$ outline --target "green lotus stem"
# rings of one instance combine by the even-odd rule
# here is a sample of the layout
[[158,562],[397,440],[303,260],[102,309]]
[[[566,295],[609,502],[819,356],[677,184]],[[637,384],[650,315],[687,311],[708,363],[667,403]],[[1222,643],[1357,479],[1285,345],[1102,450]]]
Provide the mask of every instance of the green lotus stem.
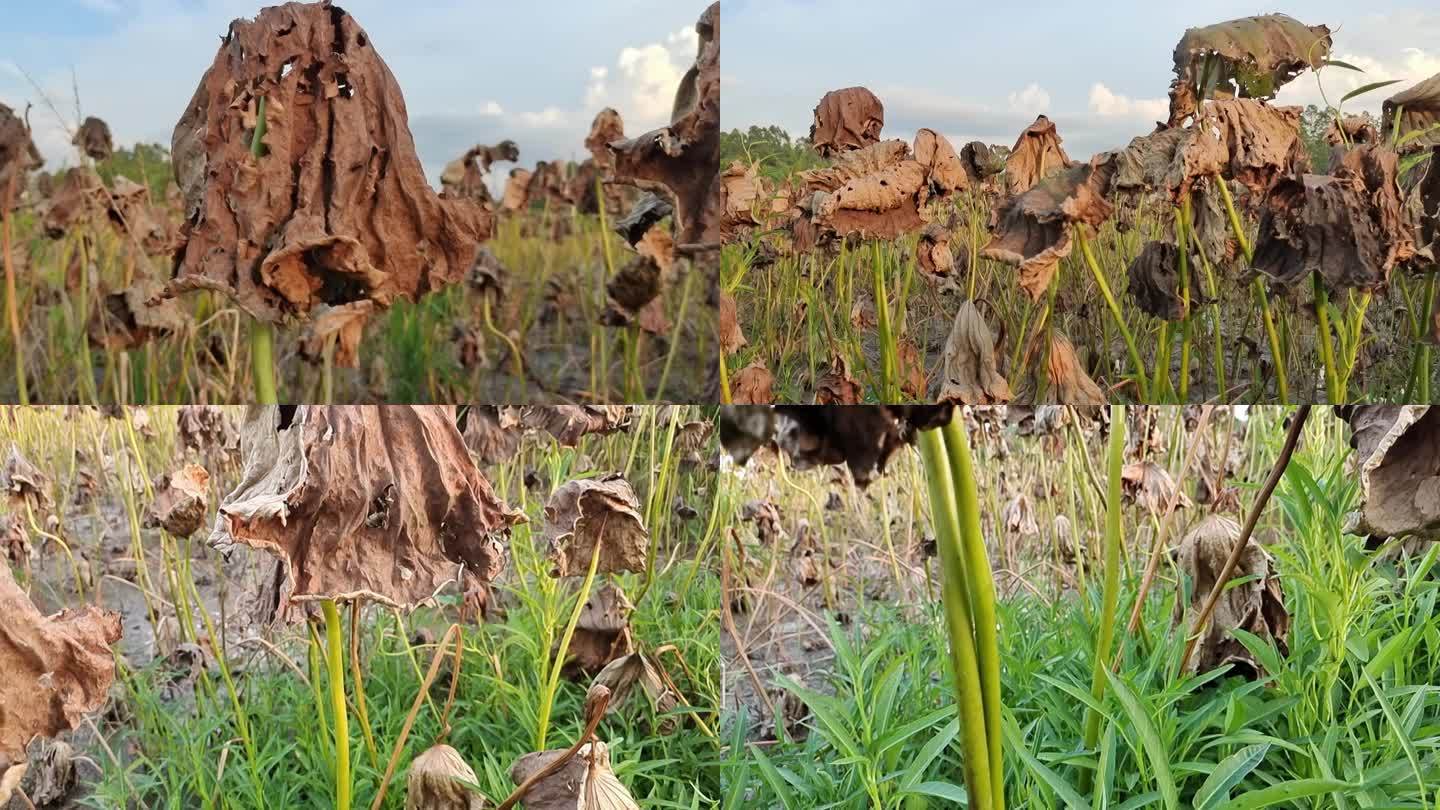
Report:
[[1359,303],[1355,303],[1352,296],[1349,311],[1349,326],[1343,346],[1343,364],[1340,377],[1342,394],[1348,395],[1348,389],[1363,338],[1364,320],[1374,294],[1367,290],[1362,293]]
[[1440,278],[1440,271],[1432,271],[1428,276],[1424,292],[1425,302],[1423,308],[1424,315],[1419,324],[1415,370],[1415,390],[1418,396],[1414,401],[1426,403],[1430,403],[1430,388],[1433,371],[1431,364],[1431,351],[1429,343],[1423,339],[1423,331],[1434,317],[1434,308],[1440,304],[1440,298],[1437,298],[1437,278]]
[[[1288,382],[1285,367],[1285,354],[1282,349],[1263,280],[1257,275],[1253,283],[1254,291],[1261,309],[1262,317],[1275,366],[1277,384],[1282,404],[1289,404]],[[1246,236],[1233,200],[1228,184],[1222,177],[1216,176],[1213,181],[1220,191],[1230,225],[1248,265],[1253,265],[1253,249]]]
[[1188,218],[1189,201],[1188,194],[1182,202],[1181,220],[1175,229],[1179,251],[1179,269],[1183,319],[1179,399],[1182,403],[1188,401],[1188,394],[1190,370],[1191,338],[1192,331],[1191,327],[1190,272],[1188,244],[1186,225]]
[[1170,324],[1167,320],[1161,322],[1156,352],[1154,378],[1152,384],[1152,390],[1159,401],[1163,400],[1170,387],[1170,377],[1169,373],[1171,342]]
[[597,572],[602,543],[597,539],[579,595],[567,625],[563,633],[554,659],[547,674],[547,682],[540,696],[541,702],[539,709],[537,723],[536,750],[545,750],[546,738],[555,695],[559,687],[560,674],[572,639],[585,605],[589,598]]
[[994,810],[1004,810],[1004,793],[1001,715],[1001,670],[993,576],[981,528],[980,513],[973,462],[967,435],[957,410],[942,431],[948,457],[959,521],[958,525],[964,560],[971,612],[974,622],[974,635],[983,699]]
[[[1222,320],[1218,306],[1211,308],[1211,317],[1213,340],[1214,363],[1217,382],[1217,396],[1223,400],[1227,389],[1225,371]],[[1219,301],[1218,287],[1213,270],[1204,250],[1203,244],[1197,238],[1194,243],[1212,300]],[[1191,219],[1191,205],[1188,197],[1182,201],[1182,212],[1185,230],[1188,236],[1194,235]]]
[[5,275],[6,311],[15,351],[15,370],[18,402],[22,405],[29,405],[24,359],[25,354],[23,336],[19,321],[15,283],[15,268],[11,258],[12,235],[11,212],[15,186],[21,173],[17,171],[11,178],[3,200],[0,200],[0,215],[3,219],[3,243],[3,263]]
[[[250,331],[250,346],[255,377],[256,399],[258,404],[278,404],[274,374],[273,352],[274,336],[273,324],[257,320],[252,321]],[[266,121],[267,99],[262,96],[257,103],[257,120],[250,146],[250,153],[257,161],[264,155],[263,139],[266,132]]]
[[885,402],[898,402],[900,398],[897,384],[897,368],[894,339],[891,330],[890,316],[880,244],[876,242],[873,247],[873,273],[875,301],[877,317],[877,334],[879,339],[882,371],[881,391]]
[[951,661],[962,733],[963,764],[971,808],[995,808],[994,790],[1003,790],[1003,785],[993,785],[986,726],[986,715],[967,584],[969,580],[963,549],[954,482],[944,435],[940,429],[923,431],[919,438],[942,572],[941,581],[942,601],[950,643]]
[[352,789],[349,748],[348,716],[345,693],[345,658],[341,621],[336,603],[333,599],[324,599],[322,605],[326,628],[326,655],[330,692],[335,748],[336,810],[350,810]]
[[1328,295],[1326,291],[1320,273],[1314,272],[1312,277],[1320,352],[1324,368],[1329,402],[1338,404],[1344,401],[1331,338]]
[[[1104,577],[1101,614],[1097,630],[1096,649],[1093,666],[1091,694],[1097,703],[1103,699],[1106,683],[1106,669],[1114,639],[1117,615],[1120,580],[1122,529],[1122,477],[1125,443],[1126,408],[1120,405],[1111,405],[1111,412],[1109,444],[1107,451],[1107,478]],[[1087,707],[1083,736],[1083,745],[1086,750],[1094,749],[1098,742],[1101,728],[1101,714]],[[1081,773],[1081,793],[1088,792],[1092,771],[1086,770]]]
[[1075,228],[1075,238],[1079,242],[1084,260],[1092,272],[1099,288],[1125,341],[1132,365],[1135,371],[1135,380],[1141,402],[1148,402],[1145,366],[1141,360],[1135,341],[1125,321],[1121,310],[1090,247],[1082,226],[1077,224]]

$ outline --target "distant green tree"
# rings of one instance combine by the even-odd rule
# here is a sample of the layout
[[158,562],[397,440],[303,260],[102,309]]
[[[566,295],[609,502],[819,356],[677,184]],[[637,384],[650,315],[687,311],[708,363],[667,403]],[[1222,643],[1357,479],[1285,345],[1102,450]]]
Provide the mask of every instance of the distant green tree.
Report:
[[783,181],[794,173],[827,165],[826,161],[814,151],[807,137],[794,138],[782,128],[776,125],[762,126],[752,126],[745,133],[737,129],[721,134],[721,162],[722,168],[737,160],[743,162],[756,162],[760,164],[759,174],[776,181]]
[[1323,174],[1329,169],[1331,146],[1326,139],[1326,135],[1333,121],[1333,114],[1328,110],[1311,103],[1302,111],[1300,132],[1303,143],[1309,155],[1312,171]]
[[153,199],[163,199],[168,185],[173,178],[169,150],[158,144],[140,144],[126,148],[116,148],[109,159],[96,164],[96,171],[109,186],[117,175],[122,175],[133,181],[148,186]]

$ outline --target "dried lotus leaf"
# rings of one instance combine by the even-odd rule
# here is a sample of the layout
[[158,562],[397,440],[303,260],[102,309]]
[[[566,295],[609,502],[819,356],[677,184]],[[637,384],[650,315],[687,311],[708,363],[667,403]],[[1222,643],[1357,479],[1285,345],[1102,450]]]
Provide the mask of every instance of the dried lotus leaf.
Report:
[[1406,148],[1426,148],[1440,146],[1440,72],[1387,99],[1382,106],[1382,120],[1388,129],[1393,126],[1398,114],[1400,133],[1402,138],[1412,133],[1421,132],[1425,134],[1410,138]]
[[507,178],[502,197],[501,206],[502,210],[514,212],[523,211],[529,207],[528,189],[532,176],[532,171],[518,167],[511,170]]
[[[525,810],[639,810],[639,806],[611,769],[609,750],[604,742],[594,740],[580,747],[577,753],[556,770],[535,783],[523,797]],[[564,749],[526,754],[513,764],[509,775],[516,785],[524,784],[532,775],[539,774],[565,755]]]
[[1026,192],[1053,173],[1071,166],[1071,161],[1061,145],[1062,141],[1053,122],[1041,114],[1029,127],[1021,133],[1006,160],[1006,187],[1009,194],[1018,195]]
[[926,127],[917,132],[914,143],[915,158],[927,171],[927,181],[934,196],[942,198],[969,188],[969,177],[964,165],[950,142],[941,134]]
[[484,796],[469,789],[466,785],[478,784],[479,780],[475,772],[464,760],[457,750],[446,744],[437,744],[416,757],[410,767],[407,783],[405,810],[484,810],[489,804]]
[[1057,332],[1052,334],[1046,364],[1048,379],[1050,386],[1048,393],[1051,401],[1057,404],[1075,407],[1086,411],[1097,412],[1107,404],[1105,394],[1083,368],[1076,354],[1073,344],[1063,335]]
[[1023,193],[1009,197],[995,210],[992,240],[982,249],[982,256],[1019,267],[1021,286],[1033,300],[1038,300],[1049,286],[1061,260],[1072,251],[1072,226],[1081,223],[1097,229],[1110,216],[1114,208],[1106,198],[1114,170],[1112,161],[1097,160],[1089,164],[1082,164],[1051,175]]
[[719,293],[718,319],[719,339],[722,352],[727,355],[733,354],[748,343],[738,323],[737,309],[734,297],[728,292],[722,289]]
[[1384,288],[1393,269],[1408,262],[1416,253],[1413,227],[1405,213],[1398,178],[1398,154],[1384,145],[1355,147],[1346,153],[1333,175],[1304,174],[1278,182],[1267,198],[1254,250],[1254,269],[1283,284],[1296,284],[1317,271],[1332,290],[1351,288],[1368,291]]
[[857,485],[864,486],[884,472],[889,460],[900,448],[913,444],[920,430],[941,426],[947,422],[953,409],[947,405],[917,406],[777,406],[774,439],[778,447],[790,456],[798,469],[845,463]]
[[860,382],[851,375],[846,361],[843,355],[833,354],[817,384],[815,399],[816,404],[825,405],[847,405],[858,404],[863,400],[864,390]]
[[[490,235],[493,218],[471,200],[439,198],[428,183],[411,137],[401,88],[355,19],[335,5],[294,2],[262,10],[254,20],[235,20],[174,131],[174,171],[186,201],[186,220],[170,292],[207,289],[224,292],[246,311],[266,322],[305,313],[322,304],[337,305],[368,299],[383,307],[398,297],[415,298],[458,281],[470,267],[478,244]],[[257,160],[250,152],[262,98],[265,102],[264,154]]]
[[1185,302],[1180,294],[1178,264],[1179,251],[1175,244],[1166,241],[1155,240],[1146,243],[1128,268],[1129,292],[1141,310],[1157,318],[1169,321],[1180,321],[1186,317]]
[[439,589],[458,578],[462,565],[468,581],[488,582],[500,573],[506,557],[502,540],[525,516],[502,503],[472,461],[456,424],[454,406],[386,406],[264,406],[251,408],[241,434],[243,470],[239,484],[222,500],[210,543],[225,552],[237,544],[268,552],[279,559],[284,580],[279,596],[281,606],[323,599],[362,599],[407,609],[430,601]]
[[632,420],[633,406],[623,405],[554,405],[550,406],[523,406],[520,410],[519,423],[527,428],[546,431],[563,447],[576,447],[583,436],[592,434],[607,435],[611,433],[628,431]]
[[362,300],[336,306],[322,305],[312,312],[311,318],[301,337],[300,354],[312,362],[322,362],[327,344],[333,344],[332,362],[338,368],[358,368],[359,347],[363,338],[364,328],[374,310],[374,301]]
[[47,508],[51,501],[49,492],[51,480],[24,456],[16,443],[12,442],[4,466],[0,470],[0,487],[13,502],[21,502],[33,498],[43,508]]
[[1357,471],[1361,487],[1362,503],[1358,511],[1349,515],[1346,532],[1382,537],[1411,535],[1424,539],[1440,539],[1440,407],[1420,405],[1362,405],[1343,408],[1340,413],[1352,426]]
[[774,377],[762,361],[756,360],[735,374],[731,381],[732,403],[739,405],[767,405],[773,402],[773,388]]
[[611,167],[612,157],[608,148],[610,143],[624,138],[624,127],[622,115],[612,108],[606,107],[599,112],[592,121],[592,125],[584,143],[596,164],[607,170]]
[[95,161],[102,162],[110,158],[114,149],[111,131],[109,125],[100,118],[91,116],[84,119],[72,140],[72,144],[80,149],[86,156]]
[[135,349],[153,340],[184,333],[193,326],[193,321],[174,300],[158,298],[164,287],[162,283],[147,279],[139,279],[129,287],[106,295],[103,299],[103,306],[96,309],[87,328],[90,339],[94,344],[117,350]]
[[610,142],[609,149],[614,158],[613,173],[616,181],[631,182],[649,190],[660,186],[675,196],[676,240],[683,244],[707,243],[717,240],[720,218],[717,203],[719,194],[720,90],[720,7],[717,1],[705,10],[696,24],[699,46],[695,62],[685,74],[677,90],[670,125],[627,140]]
[[1002,404],[1010,401],[1012,397],[1008,382],[998,370],[993,337],[982,315],[972,301],[967,300],[959,307],[945,346],[942,358],[944,375],[938,397],[940,401],[966,405]]
[[1175,509],[1179,509],[1193,506],[1188,496],[1178,490],[1176,483],[1165,468],[1151,461],[1127,463],[1122,469],[1122,491],[1126,499],[1137,504],[1143,509],[1153,515],[1164,515],[1172,499],[1178,496]]
[[1329,28],[1323,25],[1308,26],[1284,14],[1270,14],[1232,20],[1208,26],[1188,29],[1177,44],[1173,55],[1175,79],[1171,84],[1170,125],[1178,126],[1208,98],[1228,98],[1271,99],[1286,84],[1307,68],[1320,68],[1329,57],[1332,44]]
[[[1263,641],[1275,641],[1282,655],[1286,654],[1290,617],[1285,605],[1284,592],[1268,552],[1251,537],[1232,575],[1232,584],[1224,589],[1189,663],[1190,673],[1207,672],[1221,667],[1232,668],[1252,679],[1266,674],[1258,660],[1234,634],[1235,629],[1252,633]],[[1176,550],[1178,568],[1191,580],[1189,606],[1177,602],[1173,618],[1177,625],[1182,621],[1189,627],[1207,599],[1240,536],[1240,526],[1230,518],[1212,514],[1203,518],[1185,535]]]
[[[28,172],[43,165],[44,159],[33,142],[27,123],[8,106],[0,103],[0,205],[17,205],[25,183],[25,177]],[[6,200],[6,194],[13,194],[10,198]]]
[[517,429],[519,422],[511,417],[509,406],[473,405],[466,410],[463,421],[462,434],[466,445],[480,466],[489,466],[510,461],[517,455],[520,443],[521,431]]
[[814,109],[814,118],[809,135],[810,144],[823,157],[833,157],[840,153],[866,147],[878,141],[884,122],[883,104],[868,88],[856,86],[828,92]]
[[596,573],[640,572],[644,570],[649,537],[634,490],[621,474],[613,474],[599,479],[577,479],[562,485],[550,497],[544,508],[545,524],[543,536],[548,548],[552,577],[583,576],[597,553]]
[[26,761],[26,748],[35,737],[52,737],[76,727],[84,715],[96,711],[105,703],[116,666],[110,649],[122,636],[120,615],[89,605],[77,611],[67,609],[49,617],[42,615],[14,580],[8,564],[0,565],[0,657],[0,774],[16,762]]
[[175,472],[166,474],[157,482],[155,499],[147,515],[147,525],[160,527],[175,537],[189,537],[204,525],[208,509],[210,474],[202,467],[193,463],[185,465]]
[[916,251],[918,263],[925,272],[940,277],[948,276],[955,268],[955,260],[950,247],[952,235],[949,229],[939,223],[931,223],[922,228]]

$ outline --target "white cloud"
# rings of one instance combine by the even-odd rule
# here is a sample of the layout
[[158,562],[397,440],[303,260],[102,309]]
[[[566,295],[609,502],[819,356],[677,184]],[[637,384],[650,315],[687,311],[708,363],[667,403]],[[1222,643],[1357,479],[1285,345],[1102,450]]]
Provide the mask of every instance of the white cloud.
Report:
[[1037,115],[1045,113],[1049,111],[1051,99],[1050,94],[1036,83],[1032,82],[1018,92],[1010,92],[1008,99],[1010,108],[1013,112]]
[[514,120],[524,127],[540,129],[550,129],[567,127],[570,120],[566,112],[555,106],[549,106],[537,112],[523,111],[514,115]]
[[1135,99],[1113,92],[1105,83],[1097,82],[1091,86],[1089,97],[1089,112],[1101,117],[1112,117],[1135,118],[1150,120],[1161,120],[1168,118],[1168,100],[1163,98],[1157,99]]
[[480,107],[479,111],[481,115],[492,117],[500,117],[504,115],[504,111],[501,105],[492,99],[483,103]]
[[1340,104],[1346,94],[1367,84],[1398,79],[1396,84],[1370,91],[1342,104],[1347,112],[1369,111],[1378,113],[1384,99],[1420,81],[1440,73],[1440,48],[1433,44],[1440,35],[1440,12],[1409,10],[1367,16],[1351,22],[1336,32],[1334,38],[1336,46],[1331,58],[1359,67],[1363,73],[1333,66],[1322,69],[1318,74],[1308,71],[1284,87],[1277,96],[1277,103],[1300,105]]

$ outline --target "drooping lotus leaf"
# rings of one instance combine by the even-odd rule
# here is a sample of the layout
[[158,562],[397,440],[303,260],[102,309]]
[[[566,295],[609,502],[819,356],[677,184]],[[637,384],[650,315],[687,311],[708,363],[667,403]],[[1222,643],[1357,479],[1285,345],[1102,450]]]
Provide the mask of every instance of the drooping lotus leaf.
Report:
[[1271,14],[1232,20],[1204,27],[1186,29],[1173,54],[1175,76],[1170,93],[1170,126],[1177,126],[1196,111],[1203,100],[1231,98],[1271,99],[1286,84],[1308,68],[1319,68],[1329,56],[1332,43],[1329,28],[1323,25],[1307,26],[1284,14]]
[[0,488],[12,502],[23,506],[24,501],[32,499],[43,508],[47,508],[51,500],[49,492],[51,484],[49,477],[42,472],[21,453],[17,443],[12,442],[4,466],[0,470]]
[[1401,137],[1414,132],[1426,133],[1411,139],[1406,145],[1407,149],[1424,148],[1440,146],[1440,72],[1390,97],[1382,104],[1382,121],[1386,135],[1392,129],[1398,114]]
[[989,189],[994,179],[1004,171],[1011,150],[1001,145],[988,145],[979,141],[972,141],[965,144],[960,153],[960,159],[972,183],[983,183]]
[[774,439],[778,447],[789,455],[799,469],[815,466],[845,464],[857,485],[864,486],[884,472],[888,461],[898,449],[915,442],[918,431],[943,425],[950,419],[953,408],[948,405],[914,406],[834,406],[775,406]]
[[72,140],[72,145],[79,147],[86,156],[98,162],[102,162],[110,158],[113,152],[113,142],[110,128],[106,122],[99,118],[91,116],[84,119]]
[[863,397],[863,385],[851,375],[845,357],[840,354],[833,354],[816,384],[815,403],[821,405],[849,405],[861,403]]
[[147,515],[147,525],[160,527],[175,537],[188,537],[200,529],[204,524],[208,509],[210,474],[202,467],[192,463],[183,466],[173,473],[167,473],[156,483],[154,500]]
[[[1152,461],[1147,460],[1125,464],[1122,471],[1122,493],[1128,501],[1135,503],[1152,515],[1163,515],[1167,509],[1171,500],[1177,493],[1177,484],[1166,469]],[[1180,509],[1193,506],[1191,499],[1180,491],[1175,509]]]
[[718,240],[720,77],[720,7],[717,1],[705,10],[696,24],[699,46],[696,61],[683,77],[675,98],[670,125],[627,140],[610,142],[609,147],[614,156],[613,173],[616,180],[633,182],[649,191],[662,186],[675,197],[676,240],[684,245]]
[[558,488],[546,503],[544,535],[552,568],[551,576],[561,577],[585,575],[594,554],[598,551],[597,573],[638,572],[644,570],[649,537],[634,490],[621,474],[612,474],[602,478],[572,480]]
[[522,406],[519,415],[519,423],[527,428],[546,431],[563,447],[575,447],[583,436],[592,434],[605,435],[619,431],[628,431],[632,422],[633,406],[623,405],[555,405],[551,406]]
[[1098,412],[1108,402],[1105,394],[1083,368],[1072,344],[1064,335],[1054,331],[1051,336],[1046,364],[1049,385],[1046,394],[1049,401],[1057,404],[1075,407],[1088,412]]
[[[471,200],[442,199],[430,188],[414,146],[401,89],[366,33],[347,12],[329,4],[294,2],[264,9],[254,20],[235,20],[175,129],[172,149],[176,178],[184,195],[186,219],[170,293],[207,289],[222,291],[253,316],[269,322],[307,313],[321,304],[337,305],[368,298],[383,308],[397,297],[414,298],[458,281],[469,268],[479,242],[489,237],[493,218]],[[264,154],[257,160],[250,152],[262,98],[266,100]]]
[[[558,770],[535,783],[522,800],[526,810],[639,810],[639,806],[612,771],[608,746],[598,739],[585,744]],[[564,755],[564,749],[526,754],[513,764],[509,775],[516,785],[522,784],[533,775],[541,772]]]
[[[1189,664],[1189,673],[1206,672],[1222,667],[1252,679],[1265,675],[1265,671],[1258,660],[1234,634],[1235,629],[1246,631],[1267,642],[1274,641],[1283,657],[1287,652],[1290,621],[1283,588],[1274,568],[1270,554],[1252,537],[1248,541],[1228,587],[1223,590],[1208,624],[1204,629]],[[1186,605],[1177,602],[1173,615],[1174,622],[1189,628],[1207,599],[1240,535],[1240,526],[1228,517],[1212,514],[1203,518],[1187,533],[1176,550],[1177,566],[1190,580],[1190,603]]]
[[732,401],[736,405],[744,404],[755,405],[770,404],[773,400],[772,388],[775,379],[762,360],[757,359],[735,374],[731,381]]
[[16,115],[10,107],[0,103],[0,205],[6,204],[5,196],[13,186],[14,192],[7,204],[13,206],[19,203],[20,192],[24,189],[26,173],[42,165],[44,161],[32,139],[30,131],[24,119]]
[[137,348],[152,340],[184,333],[194,324],[191,317],[179,307],[174,300],[156,299],[163,289],[163,283],[149,279],[139,279],[130,287],[105,295],[101,307],[96,308],[87,327],[89,338],[93,344],[113,349],[126,350]]
[[76,727],[84,715],[102,707],[114,676],[114,661],[109,647],[122,638],[120,615],[91,606],[44,617],[16,583],[7,564],[0,562],[0,675],[0,774],[26,758],[26,748],[34,737],[51,737]]
[[828,92],[814,109],[814,118],[809,135],[812,146],[823,157],[833,157],[841,153],[867,147],[877,142],[884,124],[883,103],[867,88],[856,86]]
[[926,169],[926,179],[932,196],[943,198],[969,187],[969,178],[965,166],[949,141],[942,134],[927,128],[922,128],[917,132],[914,142],[914,153],[916,161]]
[[621,589],[612,582],[607,582],[592,592],[583,607],[562,670],[565,677],[575,680],[594,676],[617,659],[632,654],[634,646],[629,627],[629,618],[634,608]]
[[518,410],[512,406],[480,405],[470,405],[463,413],[461,431],[466,445],[480,466],[489,466],[510,461],[518,452],[521,436]]
[[1001,522],[1006,532],[1023,538],[1037,536],[1040,531],[1035,516],[1035,509],[1033,503],[1027,495],[1021,493],[1010,500],[1001,510]]
[[454,406],[263,406],[250,409],[240,438],[244,468],[239,484],[222,501],[210,542],[224,552],[238,543],[277,556],[283,577],[279,605],[324,599],[364,599],[406,609],[426,602],[462,572],[469,585],[490,582],[505,565],[504,536],[526,517],[502,503],[471,459],[456,423]]
[[220,406],[206,405],[179,406],[176,417],[177,435],[184,448],[198,452],[225,453],[234,449],[239,439],[225,409]]
[[613,159],[608,147],[609,143],[624,139],[624,127],[622,115],[612,108],[606,107],[599,112],[592,121],[592,126],[585,140],[586,149],[590,152],[595,163],[607,171],[612,167]]
[[722,352],[727,355],[732,354],[737,351],[748,343],[739,325],[735,298],[728,292],[722,290],[718,292],[719,298],[718,314],[719,340]]
[[1039,115],[1035,121],[1021,133],[1006,160],[1006,187],[1009,194],[1016,195],[1024,193],[1052,174],[1073,165],[1061,145],[1062,141],[1053,122],[1044,115]]
[[1398,179],[1398,153],[1383,144],[1352,148],[1345,154],[1333,175],[1304,174],[1278,183],[1266,200],[1254,252],[1253,268],[1279,282],[1291,285],[1318,271],[1331,289],[1377,290],[1387,284],[1392,270],[1415,255],[1414,229],[1405,212]]
[[757,205],[764,193],[763,181],[759,176],[755,165],[746,166],[735,160],[721,175],[721,191],[724,215],[722,230],[731,236],[741,228],[760,224],[757,214]]
[[[637,652],[616,659],[606,666],[595,676],[594,683],[603,685],[611,690],[611,697],[607,709],[607,714],[617,712],[638,685],[656,713],[670,712],[679,705],[678,696],[666,684],[660,673],[659,663],[646,654]],[[673,727],[673,722],[665,722],[662,729],[666,726]]]
[[359,364],[359,347],[363,338],[364,329],[376,309],[372,300],[360,300],[335,306],[323,305],[312,312],[312,317],[302,333],[299,347],[301,356],[313,363],[322,363],[327,344],[333,347],[332,363],[337,368],[357,368]]
[[485,810],[489,805],[485,797],[466,786],[480,783],[479,778],[457,750],[446,744],[437,744],[416,757],[411,764],[407,780],[406,810]]
[[1114,170],[1112,161],[1098,159],[1048,176],[1028,191],[1008,198],[996,210],[993,217],[992,238],[982,251],[983,256],[1017,266],[1020,271],[1020,285],[1034,300],[1038,300],[1048,287],[1061,259],[1069,255],[1072,248],[1072,226],[1079,222],[1096,229],[1111,215],[1113,208],[1106,198]]
[[983,317],[973,302],[967,299],[958,310],[942,356],[943,376],[938,397],[940,401],[966,405],[989,405],[1009,402],[1012,397],[1007,380],[998,371],[993,338]]
[[1357,471],[1361,485],[1362,503],[1360,509],[1349,516],[1346,532],[1382,537],[1414,536],[1424,539],[1440,539],[1440,407],[1420,405],[1364,405],[1343,407],[1339,412],[1352,426]]
[[1325,135],[1326,142],[1333,146],[1346,146],[1375,144],[1380,142],[1381,135],[1375,120],[1370,115],[1345,115],[1339,120],[1331,120]]
[[[1157,318],[1169,321],[1180,321],[1186,317],[1185,303],[1179,290],[1178,248],[1171,242],[1155,240],[1146,243],[1128,268],[1129,292],[1141,310]],[[1192,283],[1191,296],[1196,295],[1196,288]]]
[[528,190],[532,175],[530,170],[517,167],[510,171],[502,196],[501,205],[502,210],[514,212],[524,210],[529,207]]
[[918,263],[926,273],[939,277],[949,276],[955,269],[955,259],[950,248],[951,231],[937,221],[924,225],[917,243],[916,255]]
[[513,140],[505,140],[493,146],[478,144],[468,150],[459,158],[446,165],[441,176],[441,186],[448,197],[474,200],[482,204],[490,204],[492,200],[485,180],[493,163],[500,161],[516,161],[519,157],[519,147]]

